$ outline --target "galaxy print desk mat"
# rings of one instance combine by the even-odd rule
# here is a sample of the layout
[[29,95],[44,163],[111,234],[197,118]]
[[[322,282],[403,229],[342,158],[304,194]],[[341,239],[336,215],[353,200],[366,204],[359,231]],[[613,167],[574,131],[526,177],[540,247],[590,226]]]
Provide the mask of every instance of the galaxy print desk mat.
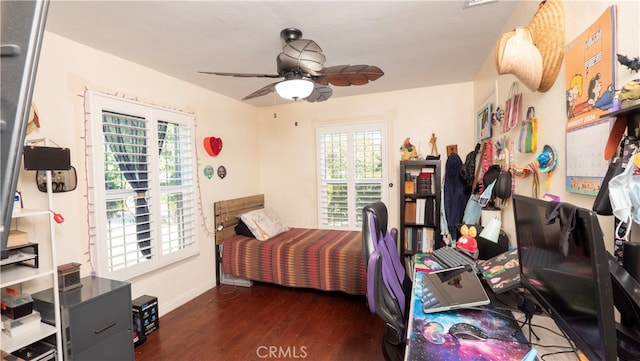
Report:
[[421,282],[415,282],[412,295],[411,314],[408,327],[408,339],[405,360],[412,361],[426,360],[435,361],[481,361],[491,360],[495,361],[536,360],[537,351],[529,345],[528,341],[511,312],[495,308],[490,305],[469,309],[460,309],[449,311],[426,314],[422,311],[422,287]]

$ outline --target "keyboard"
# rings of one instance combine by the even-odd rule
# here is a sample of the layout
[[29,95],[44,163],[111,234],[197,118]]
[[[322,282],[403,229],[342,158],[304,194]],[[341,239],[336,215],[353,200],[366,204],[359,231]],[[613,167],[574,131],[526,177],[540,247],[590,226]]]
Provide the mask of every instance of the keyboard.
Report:
[[459,251],[453,248],[454,247],[442,247],[435,250],[432,253],[438,261],[440,261],[447,268],[456,268],[462,266],[471,266],[472,269],[477,272],[476,263],[472,258],[463,254]]
[[434,307],[440,306],[440,302],[439,301],[430,289],[428,283],[429,282],[426,282],[424,277],[423,276],[422,285],[423,289],[421,302],[422,300],[423,304],[423,309],[428,309]]

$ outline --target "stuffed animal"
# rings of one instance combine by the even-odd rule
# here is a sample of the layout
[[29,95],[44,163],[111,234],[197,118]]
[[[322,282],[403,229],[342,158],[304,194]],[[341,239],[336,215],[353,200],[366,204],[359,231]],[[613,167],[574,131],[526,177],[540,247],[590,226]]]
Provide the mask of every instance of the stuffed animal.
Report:
[[460,229],[461,237],[459,237],[456,243],[456,248],[457,248],[467,253],[474,258],[478,258],[479,252],[478,247],[476,239],[477,235],[477,230],[475,226],[468,226],[465,224],[463,224]]

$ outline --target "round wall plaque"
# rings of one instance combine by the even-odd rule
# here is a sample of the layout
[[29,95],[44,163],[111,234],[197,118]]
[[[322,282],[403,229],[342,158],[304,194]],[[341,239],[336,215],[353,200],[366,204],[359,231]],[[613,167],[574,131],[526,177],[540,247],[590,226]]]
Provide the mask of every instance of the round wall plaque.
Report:
[[218,176],[222,179],[227,175],[227,172],[225,167],[221,165],[221,166],[218,167],[217,172]]

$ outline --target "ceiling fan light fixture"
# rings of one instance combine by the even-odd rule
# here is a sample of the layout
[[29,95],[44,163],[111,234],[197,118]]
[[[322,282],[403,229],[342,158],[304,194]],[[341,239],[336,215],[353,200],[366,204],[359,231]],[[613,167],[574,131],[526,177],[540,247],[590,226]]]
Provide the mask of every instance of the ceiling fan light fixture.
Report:
[[497,0],[465,0],[463,4],[463,8],[468,8],[470,7],[482,5],[490,3],[497,2]]
[[314,83],[312,81],[304,79],[290,79],[277,83],[275,87],[278,94],[282,98],[295,100],[307,98],[313,91],[314,87]]

